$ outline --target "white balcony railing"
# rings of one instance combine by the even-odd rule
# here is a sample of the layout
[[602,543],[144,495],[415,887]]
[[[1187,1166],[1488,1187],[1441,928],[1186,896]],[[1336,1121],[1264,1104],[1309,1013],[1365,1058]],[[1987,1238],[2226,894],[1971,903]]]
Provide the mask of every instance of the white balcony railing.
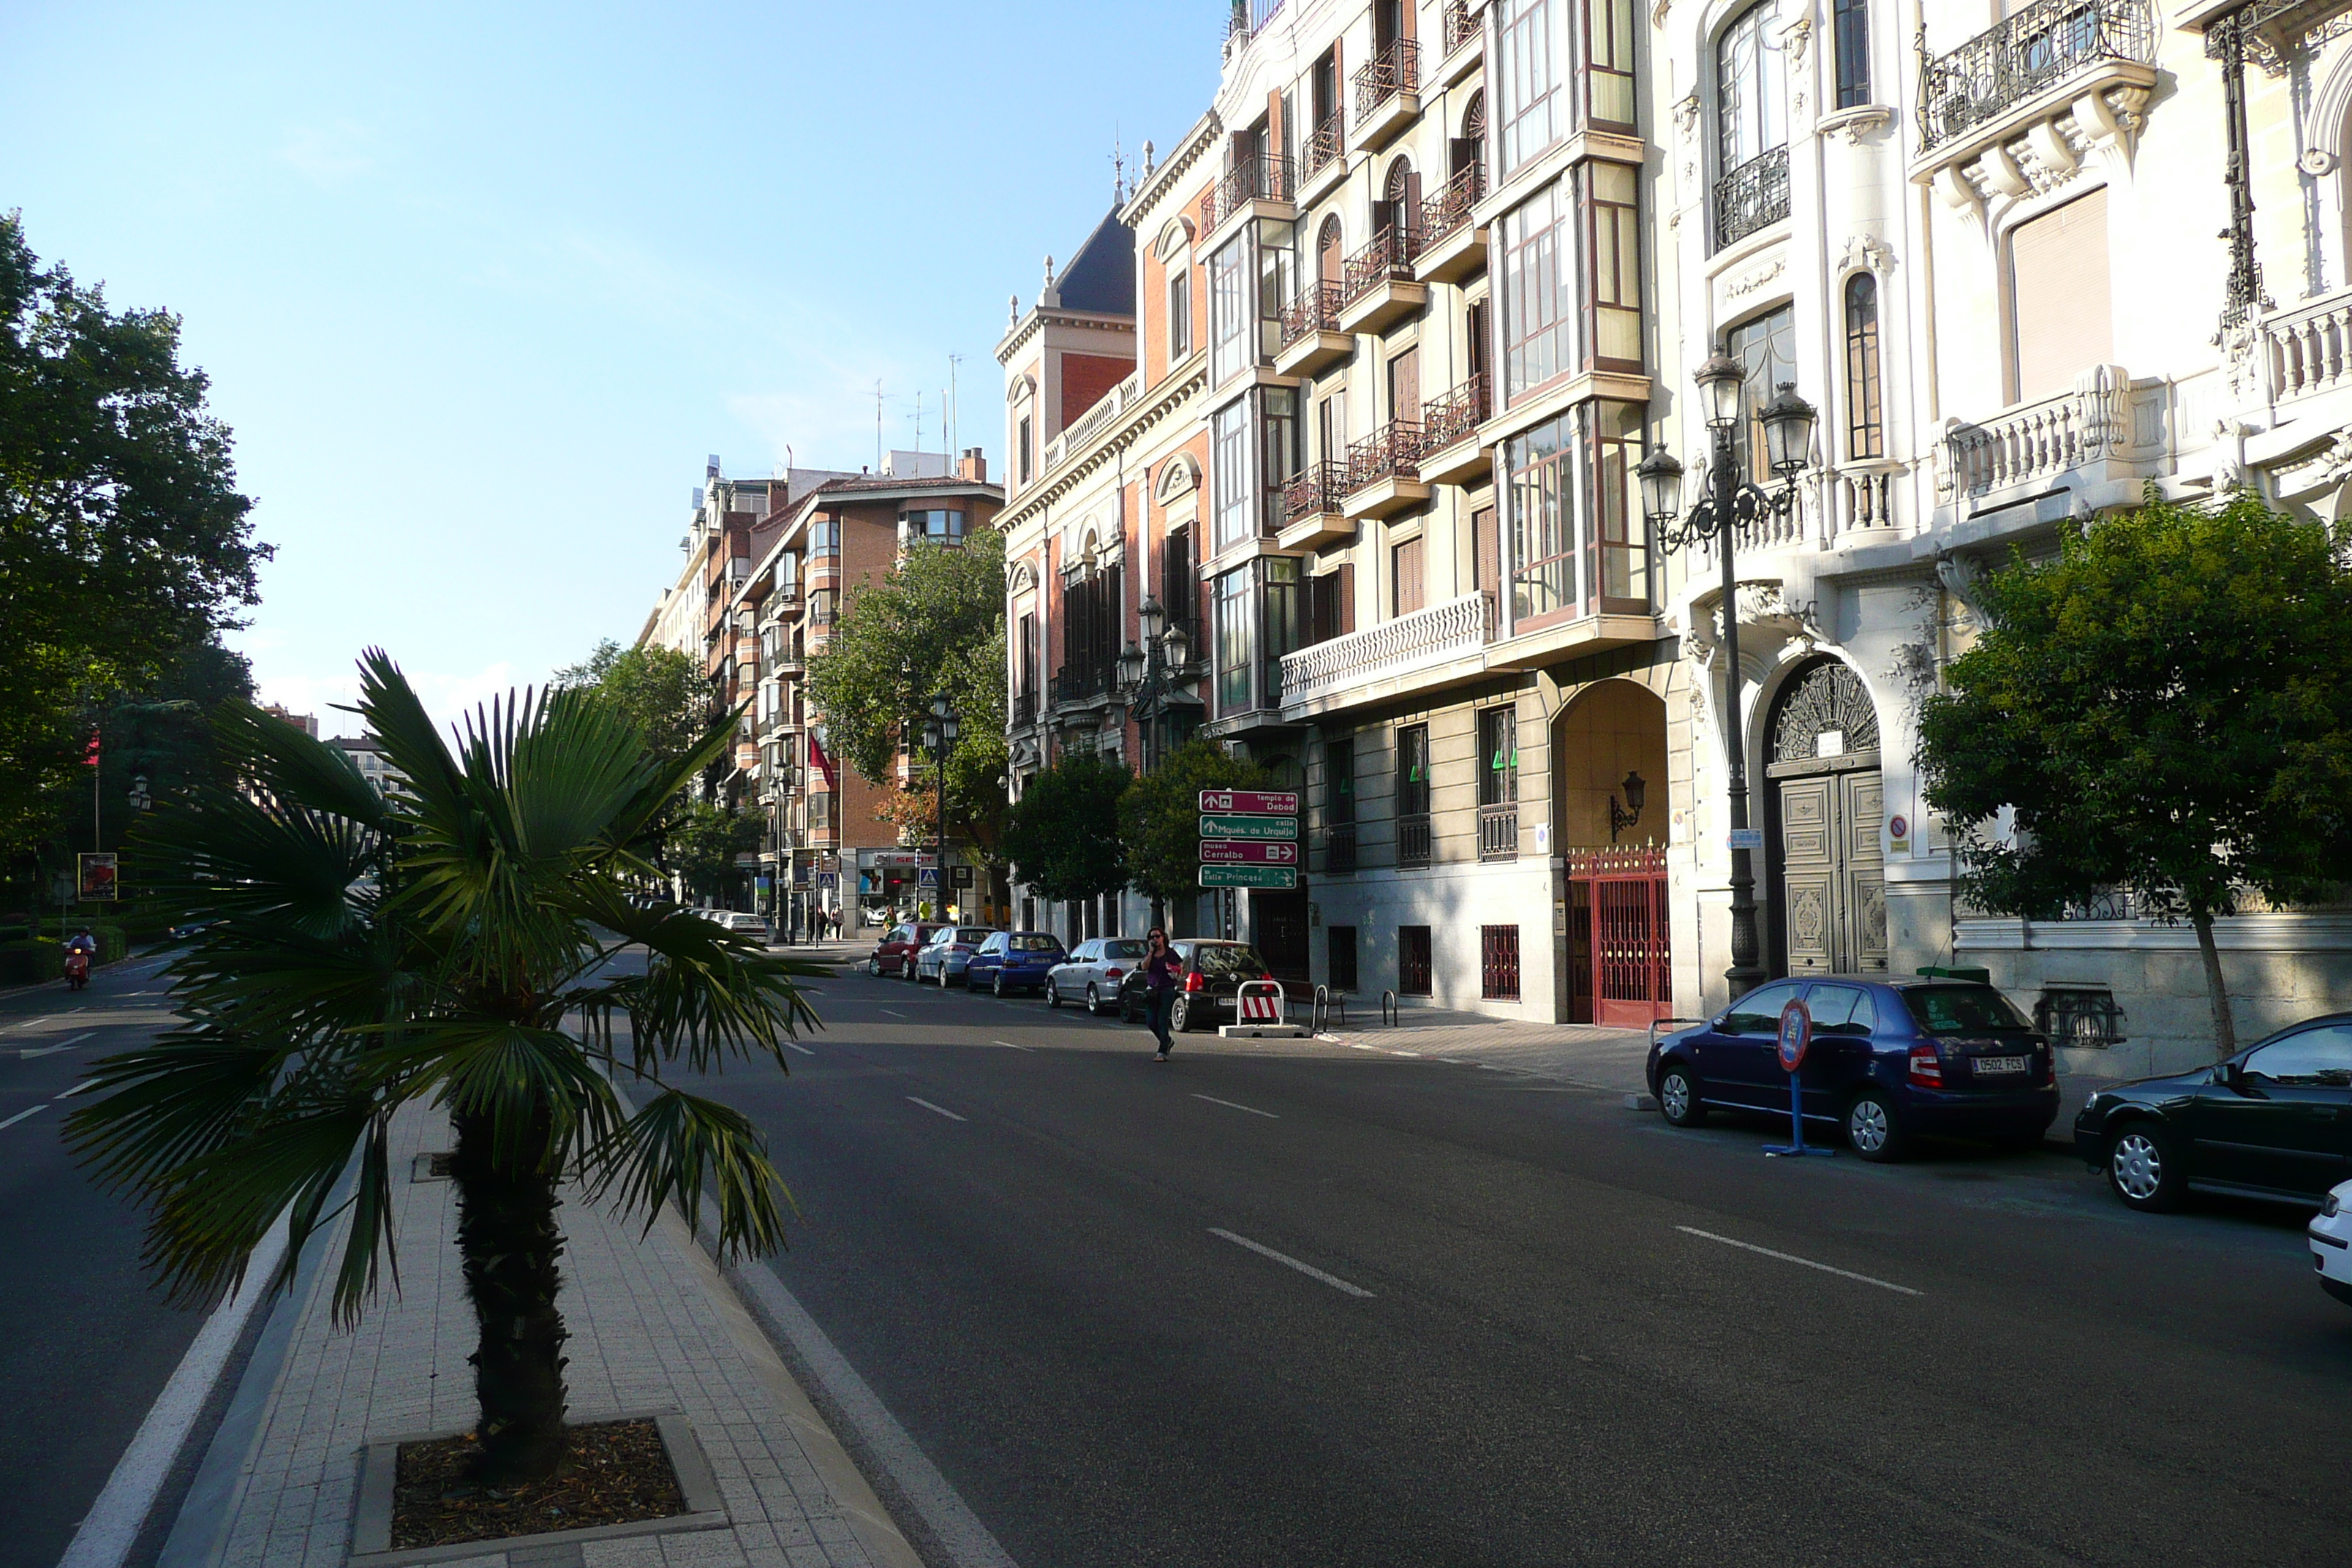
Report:
[[1119,415],[1134,405],[1142,394],[1142,377],[1139,370],[1097,401],[1047,446],[1043,470],[1051,471],[1066,457],[1076,457]]
[[1940,501],[1960,500],[2042,481],[2116,458],[2130,461],[2162,447],[2164,382],[2136,385],[2120,367],[2104,364],[2084,372],[2070,391],[2012,407],[1979,423],[1953,422],[1938,452],[1937,495]]
[[2272,401],[2283,403],[2327,392],[2352,384],[2352,289],[2343,289],[2270,316],[2262,322]]
[[1281,662],[1281,693],[1286,707],[1343,688],[1402,674],[1479,649],[1492,640],[1495,608],[1490,595],[1480,591],[1283,656]]

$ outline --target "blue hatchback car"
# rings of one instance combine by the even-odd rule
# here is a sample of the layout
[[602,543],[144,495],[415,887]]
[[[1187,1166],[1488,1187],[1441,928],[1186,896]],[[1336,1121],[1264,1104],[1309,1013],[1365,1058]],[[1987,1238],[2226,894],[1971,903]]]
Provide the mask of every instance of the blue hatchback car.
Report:
[[1675,1126],[1696,1126],[1712,1109],[1788,1112],[1790,1082],[1775,1054],[1780,1016],[1790,1001],[1802,999],[1813,1018],[1813,1037],[1799,1073],[1805,1120],[1836,1124],[1855,1153],[1874,1162],[1898,1158],[1916,1133],[1953,1135],[2026,1147],[2039,1142],[2060,1109],[2053,1054],[2046,1037],[1994,987],[1969,981],[1834,976],[1777,981],[1760,986],[1707,1022],[1658,1037],[1650,1053],[1646,1075],[1665,1121]]
[[968,989],[986,988],[1000,997],[1017,992],[1041,990],[1050,971],[1068,957],[1059,939],[1048,931],[993,932],[969,959],[962,975]]

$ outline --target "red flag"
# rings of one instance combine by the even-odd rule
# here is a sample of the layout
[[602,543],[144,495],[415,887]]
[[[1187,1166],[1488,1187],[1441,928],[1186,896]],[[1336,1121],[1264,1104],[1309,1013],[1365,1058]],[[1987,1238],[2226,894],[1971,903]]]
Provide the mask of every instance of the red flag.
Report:
[[100,733],[94,731],[86,751],[85,765],[95,767],[100,766]]
[[808,736],[810,759],[824,777],[829,791],[837,792],[839,787],[834,763],[827,754],[818,735],[813,730]]

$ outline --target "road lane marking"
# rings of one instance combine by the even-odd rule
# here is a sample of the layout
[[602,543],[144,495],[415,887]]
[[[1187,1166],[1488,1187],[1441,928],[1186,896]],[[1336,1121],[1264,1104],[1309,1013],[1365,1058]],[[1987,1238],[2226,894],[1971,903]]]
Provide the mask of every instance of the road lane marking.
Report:
[[782,1042],[788,1048],[807,1056],[814,1056],[817,1054],[810,1048],[790,1040],[786,1040]]
[[1450,1065],[1471,1065],[1462,1058],[1452,1058],[1440,1057],[1433,1059]]
[[910,1021],[907,1016],[887,1008],[877,1009],[887,1016],[904,1021]]
[[13,1029],[32,1027],[53,1020],[51,1016],[46,1016],[26,1020],[16,1024],[5,1026]]
[[921,1098],[909,1095],[906,1097],[911,1102],[949,1119],[961,1122],[968,1121],[968,1118]]
[[1361,1299],[1370,1299],[1374,1293],[1249,1238],[1219,1227],[1210,1227],[1210,1233],[1286,1266],[1352,1296]]
[[1034,1047],[1019,1045],[1010,1041],[1000,1039],[991,1041],[995,1045],[1023,1051],[1031,1051]]
[[1351,1048],[1368,1051],[1377,1051],[1381,1048],[1371,1045],[1359,1042],[1348,1041],[1346,1043]]
[[44,1047],[22,1049],[19,1054],[24,1059],[33,1059],[61,1052],[71,1048],[81,1041],[92,1037],[97,1031],[88,1031],[59,1043]]
[[0,1121],[0,1131],[26,1120],[40,1110],[47,1108],[47,1102],[43,1102],[5,1120]]
[[1419,1058],[1423,1054],[1415,1051],[1390,1048],[1389,1053],[1396,1056],[1412,1058]]
[[1923,1296],[1923,1292],[1914,1289],[1689,1226],[1676,1226],[1678,1231],[1696,1237],[1908,1296]]
[[1279,1119],[1278,1115],[1235,1102],[1196,1092],[1192,1097],[1269,1119]]
[[84,1080],[59,1094],[60,1099],[77,1096],[100,1087],[98,1080]]

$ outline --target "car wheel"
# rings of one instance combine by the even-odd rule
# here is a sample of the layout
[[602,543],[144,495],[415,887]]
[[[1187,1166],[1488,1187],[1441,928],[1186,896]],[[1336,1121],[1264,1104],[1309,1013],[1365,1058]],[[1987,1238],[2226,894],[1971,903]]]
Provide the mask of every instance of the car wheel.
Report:
[[1192,1001],[1189,995],[1180,994],[1174,1002],[1170,1019],[1170,1026],[1173,1033],[1188,1033],[1192,1027]]
[[992,978],[992,994],[1000,999],[1006,998],[1007,993],[1004,984],[1003,971],[999,970]]
[[870,976],[878,977],[883,973],[878,957],[870,957],[866,966]]
[[1130,999],[1126,990],[1122,988],[1116,999],[1118,1020],[1123,1024],[1131,1024],[1137,1020]]
[[1058,1009],[1061,1005],[1060,995],[1053,980],[1048,978],[1043,987],[1044,999],[1050,1009]]
[[2179,1208],[2184,1201],[2187,1177],[2178,1142],[2167,1127],[2149,1121],[2134,1121],[2118,1129],[2108,1140],[2105,1167],[2111,1188],[2128,1207],[2147,1212],[2168,1212]]
[[1850,1148],[1864,1160],[1883,1163],[1899,1159],[1908,1145],[1890,1100],[1878,1089],[1865,1089],[1857,1092],[1848,1102],[1843,1119],[1843,1131]]
[[1678,1061],[1670,1061],[1662,1068],[1657,1087],[1657,1098],[1661,1115],[1670,1125],[1679,1128],[1696,1127],[1706,1120],[1707,1109],[1702,1101],[1696,1077],[1688,1067]]
[[1090,983],[1087,988],[1086,1009],[1089,1016],[1099,1016],[1102,1011],[1097,987]]

